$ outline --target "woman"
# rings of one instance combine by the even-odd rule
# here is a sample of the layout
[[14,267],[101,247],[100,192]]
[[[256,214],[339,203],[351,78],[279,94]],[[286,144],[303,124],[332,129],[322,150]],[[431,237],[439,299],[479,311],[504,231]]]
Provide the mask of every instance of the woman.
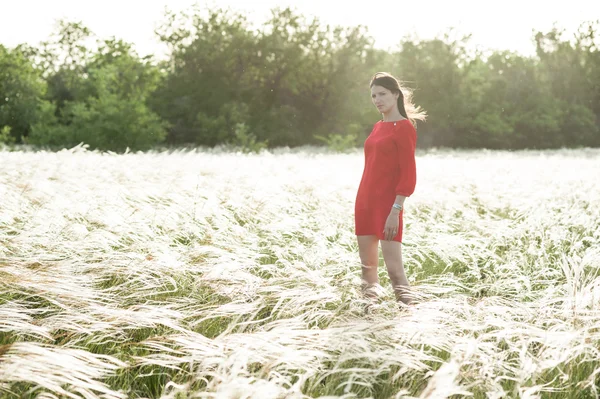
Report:
[[397,301],[409,305],[412,301],[412,297],[402,261],[401,252],[403,225],[403,212],[405,199],[414,192],[416,183],[416,173],[415,152],[417,137],[413,123],[417,120],[425,120],[426,113],[411,103],[411,91],[401,86],[397,79],[390,74],[381,72],[374,75],[370,83],[372,101],[384,118],[376,124],[364,144],[365,164],[355,203],[355,232],[357,237],[362,268],[363,292],[367,297],[374,298],[379,284],[377,268],[379,262],[378,247],[380,240],[384,260],[394,291]]

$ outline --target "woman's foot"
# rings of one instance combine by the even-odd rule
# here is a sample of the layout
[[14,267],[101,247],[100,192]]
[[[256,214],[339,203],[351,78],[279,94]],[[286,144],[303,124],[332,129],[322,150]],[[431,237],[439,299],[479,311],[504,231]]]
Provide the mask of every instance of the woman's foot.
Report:
[[394,286],[394,292],[397,302],[406,305],[410,305],[414,304],[415,295],[413,289],[409,286]]
[[363,282],[361,285],[361,291],[364,297],[369,300],[372,301],[376,301],[380,298],[383,293],[383,287],[378,283],[370,284]]
[[376,313],[379,306],[379,299],[384,293],[383,287],[379,283],[369,284],[363,281],[361,285],[361,290],[363,297],[366,301],[365,306],[365,314],[371,314]]

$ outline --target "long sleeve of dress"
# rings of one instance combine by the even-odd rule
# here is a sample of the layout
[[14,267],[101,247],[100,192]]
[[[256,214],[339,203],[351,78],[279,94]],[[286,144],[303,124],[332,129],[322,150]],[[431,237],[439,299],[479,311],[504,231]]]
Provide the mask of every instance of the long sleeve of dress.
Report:
[[415,154],[417,137],[416,136],[416,130],[411,125],[409,129],[405,129],[399,134],[394,137],[398,152],[399,178],[395,188],[396,195],[400,195],[408,197],[414,192],[416,185],[416,167]]

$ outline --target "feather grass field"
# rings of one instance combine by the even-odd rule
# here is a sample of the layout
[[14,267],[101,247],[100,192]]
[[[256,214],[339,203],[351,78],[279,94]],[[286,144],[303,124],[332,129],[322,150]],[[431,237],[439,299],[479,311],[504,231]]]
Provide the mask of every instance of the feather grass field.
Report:
[[361,151],[338,155],[313,149],[277,150],[255,154],[191,150],[120,154],[93,152],[80,147],[58,152],[0,152],[0,398],[440,398],[592,398],[600,393],[600,149],[541,151],[421,151],[417,153],[418,188],[405,204],[403,258],[409,279],[421,296],[414,307],[400,309],[395,303],[384,266],[379,269],[384,292],[376,310],[368,313],[360,292],[360,266],[353,222],[354,201],[364,162]]

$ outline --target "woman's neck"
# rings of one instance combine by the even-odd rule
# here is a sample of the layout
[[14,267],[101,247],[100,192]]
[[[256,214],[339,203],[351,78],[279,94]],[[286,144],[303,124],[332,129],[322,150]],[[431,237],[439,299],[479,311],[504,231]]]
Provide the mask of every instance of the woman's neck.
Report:
[[405,119],[400,113],[397,109],[395,110],[390,112],[386,114],[382,114],[384,123],[385,122],[390,122],[399,121]]

